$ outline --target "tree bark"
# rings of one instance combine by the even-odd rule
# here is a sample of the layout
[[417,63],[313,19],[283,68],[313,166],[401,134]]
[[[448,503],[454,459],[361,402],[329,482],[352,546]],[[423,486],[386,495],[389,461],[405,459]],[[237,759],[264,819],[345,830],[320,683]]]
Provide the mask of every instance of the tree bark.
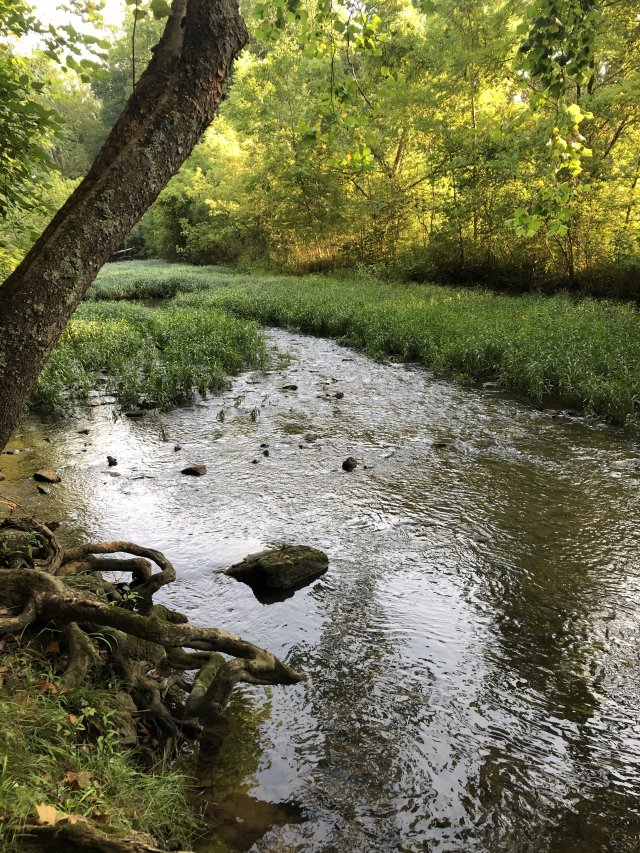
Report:
[[221,101],[232,61],[249,39],[235,0],[173,0],[172,11],[163,35],[145,72],[85,179],[61,209],[17,269],[0,288],[0,450],[6,445],[42,368],[66,324],[105,261],[183,163],[207,127]]

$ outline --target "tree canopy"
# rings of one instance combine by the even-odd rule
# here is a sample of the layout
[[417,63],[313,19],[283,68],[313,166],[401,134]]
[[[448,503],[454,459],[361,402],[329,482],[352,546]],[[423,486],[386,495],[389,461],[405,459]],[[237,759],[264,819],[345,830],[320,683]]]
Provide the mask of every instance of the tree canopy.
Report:
[[[639,103],[640,20],[633,0],[537,0],[525,6],[512,0],[383,0],[345,4],[323,0],[244,1],[242,10],[252,32],[252,43],[241,59],[220,118],[146,218],[136,240],[152,255],[201,263],[246,261],[303,271],[357,264],[384,268],[406,277],[466,280],[576,283],[588,289],[611,284],[612,292],[629,293],[640,261],[640,223],[636,201],[640,164]],[[60,69],[64,32],[37,58],[17,57],[8,47],[1,58],[20,108],[5,111],[8,164],[3,170],[3,211],[18,211],[21,222],[36,200],[64,198],[65,180],[79,177],[95,154],[149,58],[168,7],[164,1],[128,0],[124,29],[109,41],[98,75],[79,61],[53,73],[53,55]],[[3,33],[38,28],[31,18],[7,13],[25,4],[3,0]],[[4,236],[7,271],[23,250],[11,235],[27,233],[8,217]],[[62,171],[49,192],[39,190],[56,165]],[[90,91],[81,78],[92,72]]]

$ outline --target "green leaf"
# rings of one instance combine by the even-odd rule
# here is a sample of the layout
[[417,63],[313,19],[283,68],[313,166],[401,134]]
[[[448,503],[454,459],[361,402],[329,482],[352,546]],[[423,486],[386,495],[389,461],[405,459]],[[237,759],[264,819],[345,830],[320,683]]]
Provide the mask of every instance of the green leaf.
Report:
[[171,12],[171,8],[167,0],[151,0],[150,8],[155,19],[162,19],[170,16]]

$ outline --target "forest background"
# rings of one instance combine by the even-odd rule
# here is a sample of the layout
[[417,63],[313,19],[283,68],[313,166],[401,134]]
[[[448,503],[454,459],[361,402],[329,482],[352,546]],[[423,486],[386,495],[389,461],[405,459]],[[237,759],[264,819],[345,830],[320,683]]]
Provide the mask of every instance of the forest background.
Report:
[[[578,20],[557,19],[557,43],[571,46],[576,33],[589,29],[589,43],[572,48],[554,58],[561,73],[550,83],[536,67],[534,8],[512,0],[441,0],[416,3],[400,0],[332,7],[315,29],[311,25],[323,1],[261,3],[245,0],[241,8],[252,30],[252,43],[236,64],[227,100],[198,147],[127,241],[139,256],[199,264],[230,264],[297,273],[352,270],[407,280],[473,283],[516,290],[566,288],[597,295],[636,298],[640,289],[640,14],[632,0],[586,3]],[[28,163],[29,203],[7,204],[8,216],[0,225],[0,274],[7,275],[88,168],[146,64],[164,23],[130,3],[122,30],[108,42],[99,75],[88,71],[81,54],[63,67],[41,50],[12,60],[38,88],[35,99],[44,111],[30,129],[31,142],[49,155]]]

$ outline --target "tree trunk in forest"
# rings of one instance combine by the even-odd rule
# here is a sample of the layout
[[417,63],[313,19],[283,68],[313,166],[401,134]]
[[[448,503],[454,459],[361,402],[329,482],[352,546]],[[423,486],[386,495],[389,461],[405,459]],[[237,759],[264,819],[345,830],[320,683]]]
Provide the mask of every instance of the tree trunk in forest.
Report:
[[0,450],[6,445],[42,368],[66,324],[104,263],[183,163],[210,122],[223,97],[224,88],[233,60],[249,38],[238,9],[237,0],[173,0],[172,12],[152,59],[88,174],[16,270],[0,288]]

